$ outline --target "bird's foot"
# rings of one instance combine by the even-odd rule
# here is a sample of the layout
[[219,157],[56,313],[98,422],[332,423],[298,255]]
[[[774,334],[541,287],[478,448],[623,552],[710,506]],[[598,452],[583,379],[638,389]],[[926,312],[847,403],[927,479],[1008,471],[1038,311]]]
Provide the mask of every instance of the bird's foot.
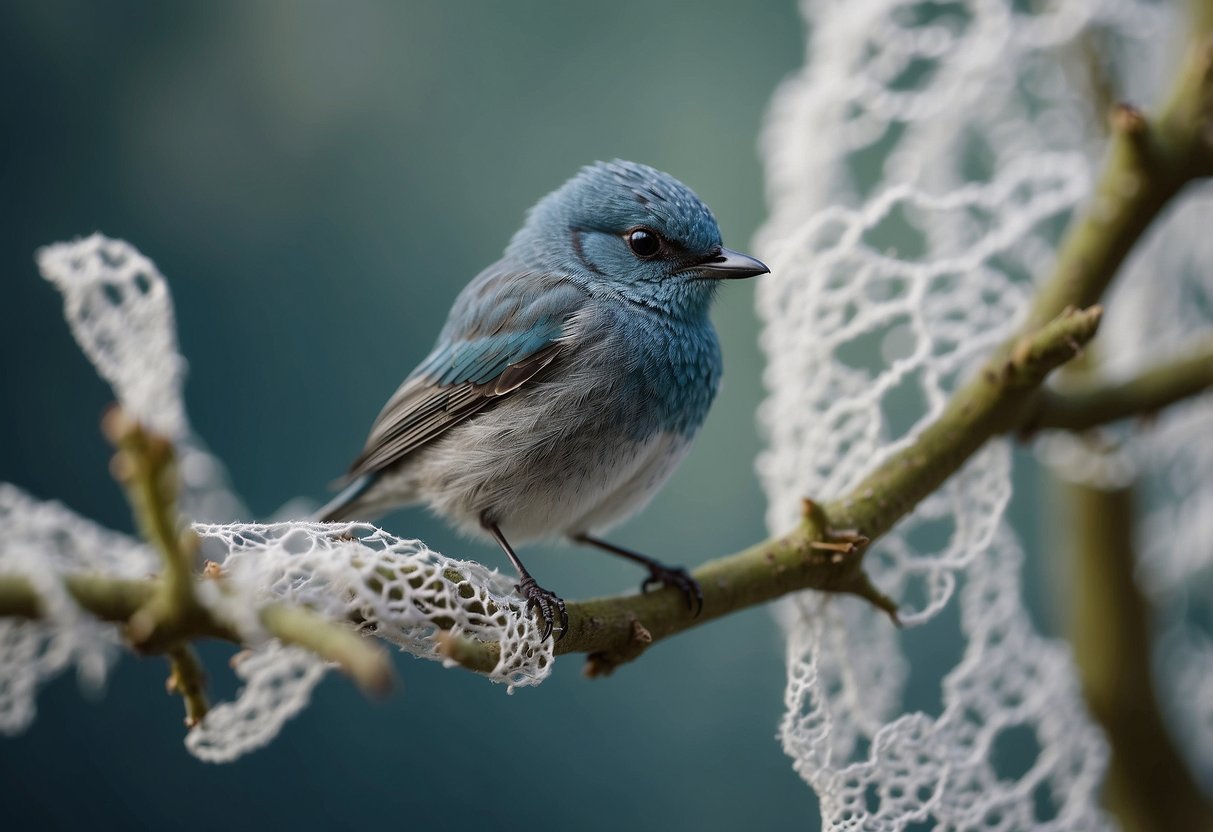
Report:
[[652,561],[646,564],[649,569],[649,576],[641,583],[641,592],[647,592],[652,586],[667,586],[676,588],[681,592],[687,605],[688,610],[693,611],[694,616],[698,617],[702,611],[704,602],[703,592],[700,585],[684,567],[669,567]]
[[560,634],[556,640],[562,639],[567,632],[569,619],[564,601],[554,593],[539,586],[528,574],[514,588],[527,599],[527,610],[537,609],[545,625],[541,640],[546,639],[552,634],[554,626],[554,614],[558,612],[560,623]]

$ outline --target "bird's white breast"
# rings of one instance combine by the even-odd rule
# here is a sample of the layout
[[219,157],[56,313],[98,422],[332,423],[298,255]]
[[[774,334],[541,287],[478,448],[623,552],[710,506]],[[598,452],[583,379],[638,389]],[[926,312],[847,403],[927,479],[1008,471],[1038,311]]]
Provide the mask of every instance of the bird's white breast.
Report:
[[419,454],[409,471],[417,492],[431,508],[469,532],[480,532],[481,517],[487,515],[500,526],[510,542],[605,530],[641,509],[677,466],[690,446],[689,436],[662,432],[642,441],[603,431],[594,421],[545,430],[527,415],[551,421],[550,413],[527,414],[515,408],[497,419],[497,412],[486,413],[453,430],[450,435]]

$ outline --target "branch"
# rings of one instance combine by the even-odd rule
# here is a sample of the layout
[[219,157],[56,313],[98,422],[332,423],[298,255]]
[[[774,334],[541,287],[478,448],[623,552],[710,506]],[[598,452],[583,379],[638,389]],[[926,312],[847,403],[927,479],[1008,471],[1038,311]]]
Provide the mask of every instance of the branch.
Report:
[[192,728],[200,722],[209,710],[209,706],[205,692],[206,676],[196,652],[189,644],[182,644],[169,650],[171,673],[166,682],[166,690],[171,693],[181,694],[185,702],[186,712],[185,724],[187,728]]
[[393,674],[390,660],[384,651],[349,627],[333,623],[306,607],[271,604],[260,609],[259,619],[265,629],[284,643],[298,645],[329,661],[334,662],[366,692],[375,695],[384,695],[392,688]]
[[1080,432],[1105,424],[1132,417],[1147,417],[1175,403],[1213,388],[1213,338],[1185,356],[1149,369],[1133,378],[1119,382],[1071,382],[1058,389],[1042,389],[1020,432],[1026,434],[1048,429],[1057,429]]
[[118,407],[111,407],[102,419],[102,432],[117,449],[110,466],[112,475],[123,486],[132,509],[137,528],[161,555],[164,568],[162,578],[149,598],[128,620],[127,634],[135,648],[145,652],[165,652],[171,656],[181,645],[179,631],[184,623],[207,614],[194,592],[193,562],[198,549],[198,540],[189,530],[180,530],[176,507],[178,473],[176,469],[172,444],[168,439],[145,430]]
[[[1213,827],[1213,805],[1202,792],[1173,743],[1153,688],[1153,629],[1151,605],[1138,586],[1134,537],[1134,494],[1131,488],[1107,490],[1059,481],[1072,531],[1073,573],[1070,581],[1074,596],[1069,630],[1084,694],[1112,749],[1103,799],[1125,830],[1207,829]],[[1148,415],[1169,404],[1213,387],[1213,343],[1211,339],[1187,356],[1147,371],[1135,378],[1112,385],[1089,381],[1096,370],[1090,363],[1080,369],[1076,385],[1043,394],[1026,429],[1049,427],[1080,430],[1135,415]],[[1213,29],[1213,4],[1198,0],[1189,4],[1195,31],[1205,38]],[[1206,78],[1195,124],[1209,140],[1208,86]],[[1200,54],[1207,75],[1213,56],[1206,40]]]
[[1092,713],[1107,734],[1112,752],[1105,792],[1106,802],[1126,830],[1213,829],[1213,808],[1202,794],[1170,739],[1152,684],[1150,607],[1136,583],[1136,560],[1133,549],[1133,497],[1131,489],[1107,491],[1085,486],[1062,484],[1067,517],[1073,519],[1074,539],[1073,610],[1070,631],[1083,689]]

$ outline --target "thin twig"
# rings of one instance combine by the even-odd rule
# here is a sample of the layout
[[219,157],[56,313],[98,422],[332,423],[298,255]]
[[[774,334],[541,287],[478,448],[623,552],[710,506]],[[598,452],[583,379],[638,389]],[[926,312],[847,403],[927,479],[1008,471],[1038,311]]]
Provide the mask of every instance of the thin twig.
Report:
[[171,671],[166,683],[167,692],[181,695],[184,701],[186,711],[185,724],[187,728],[192,728],[204,718],[209,709],[205,688],[206,676],[196,652],[189,644],[180,644],[168,651]]
[[1175,403],[1213,389],[1213,340],[1209,340],[1181,357],[1153,367],[1129,379],[1115,382],[1097,382],[1084,377],[1080,383],[1069,380],[1062,386],[1042,389],[1021,429],[1021,433],[1028,434],[1041,430],[1056,429],[1071,431],[1082,431],[1127,418],[1149,417]]

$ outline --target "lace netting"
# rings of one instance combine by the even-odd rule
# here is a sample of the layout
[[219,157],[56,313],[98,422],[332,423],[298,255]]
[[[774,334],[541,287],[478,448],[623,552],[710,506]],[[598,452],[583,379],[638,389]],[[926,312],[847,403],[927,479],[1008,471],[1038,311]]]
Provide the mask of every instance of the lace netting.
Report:
[[220,540],[228,554],[223,566],[224,581],[279,600],[302,604],[336,621],[359,621],[359,628],[396,644],[414,655],[443,661],[433,638],[440,630],[498,643],[502,648],[499,662],[489,677],[513,686],[536,685],[549,675],[553,642],[539,639],[543,628],[534,617],[520,612],[526,605],[514,592],[515,580],[474,562],[451,559],[431,550],[422,541],[401,539],[365,523],[194,524],[193,528],[202,538]]
[[237,674],[246,684],[236,701],[216,706],[187,736],[186,746],[203,760],[227,762],[272,740],[284,722],[306,706],[312,689],[322,678],[328,665],[312,653],[267,639],[252,611],[268,600],[303,605],[336,622],[355,622],[359,630],[391,642],[415,656],[444,662],[434,637],[441,631],[499,644],[500,658],[488,678],[515,687],[537,685],[550,675],[553,645],[513,591],[514,581],[477,563],[447,558],[416,540],[399,539],[367,523],[328,524],[296,521],[268,524],[193,524],[193,530],[205,541],[216,541],[225,553],[220,577],[198,596],[217,614],[234,624],[256,651],[237,665]]
[[[1107,757],[1102,739],[1085,712],[1067,647],[1037,635],[1021,608],[1017,590],[1023,555],[1013,536],[1004,526],[978,554],[959,593],[961,626],[968,637],[964,656],[942,682],[947,707],[937,719],[922,713],[907,713],[885,722],[875,718],[846,737],[852,747],[862,732],[871,737],[866,755],[849,763],[850,753],[839,754],[838,724],[823,712],[823,698],[857,697],[862,684],[889,684],[889,678],[858,678],[847,654],[856,645],[839,636],[847,628],[862,624],[857,608],[807,602],[785,605],[781,613],[788,632],[789,682],[784,699],[788,709],[780,729],[798,772],[811,780],[821,799],[823,816],[837,829],[899,829],[910,823],[929,823],[930,827],[1003,830],[1095,829],[1107,826],[1096,806]],[[1010,779],[997,762],[995,750],[1001,740],[1019,731],[1037,752],[1018,778]],[[872,635],[865,627],[859,637]]]

